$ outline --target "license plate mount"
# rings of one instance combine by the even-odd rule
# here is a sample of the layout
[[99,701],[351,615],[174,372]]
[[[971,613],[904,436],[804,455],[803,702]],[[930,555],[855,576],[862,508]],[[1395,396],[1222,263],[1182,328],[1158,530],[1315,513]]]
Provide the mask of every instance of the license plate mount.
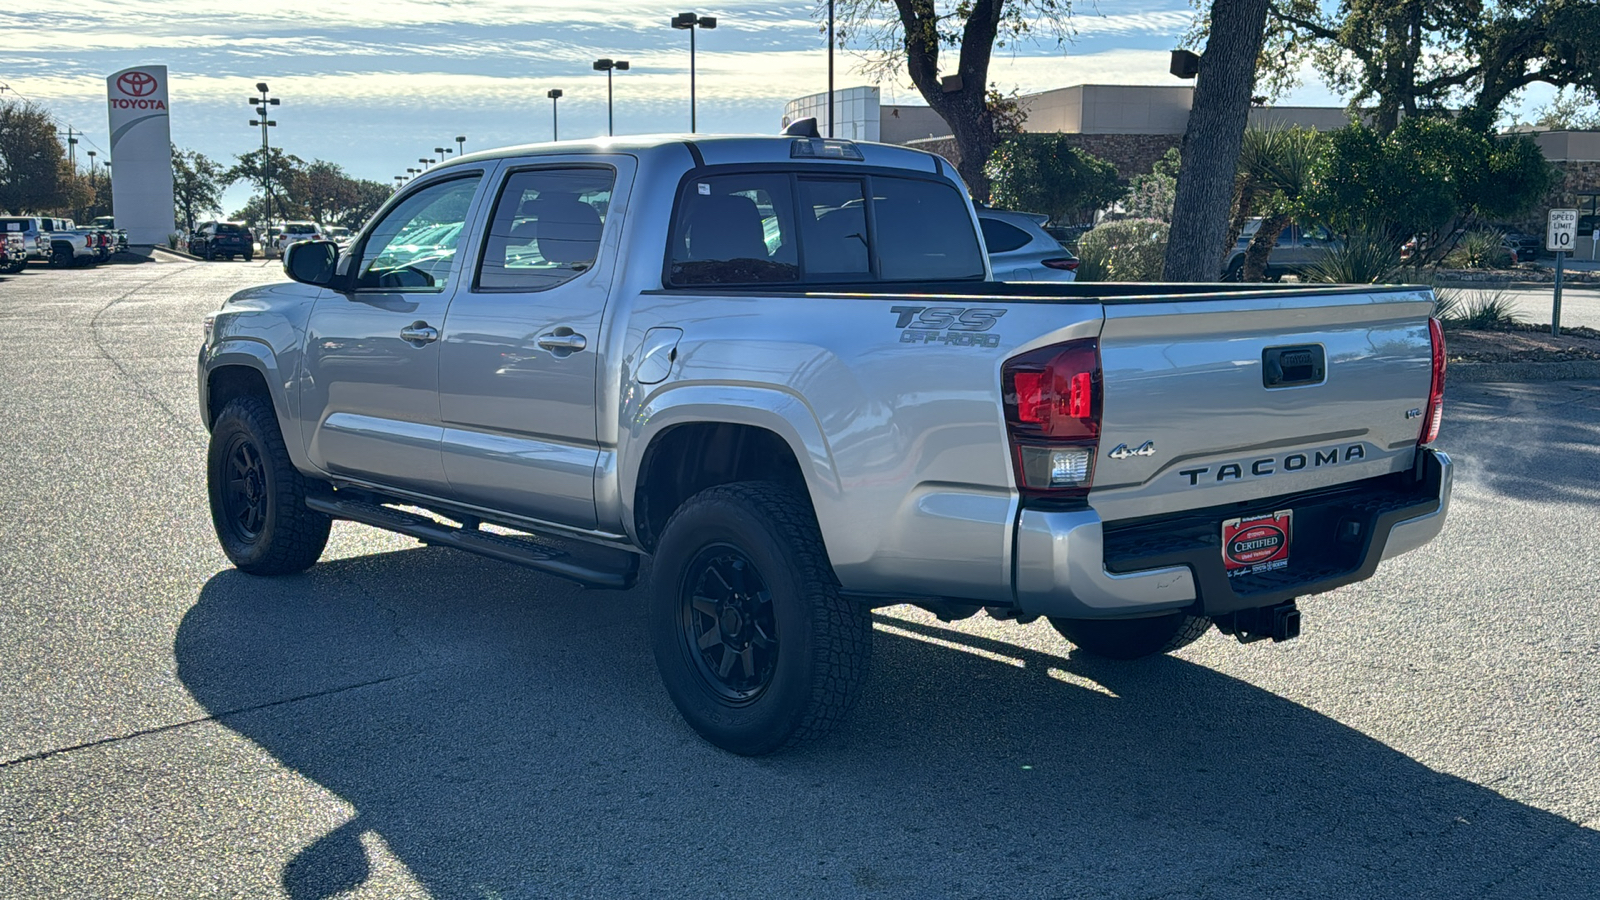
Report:
[[1258,574],[1288,567],[1292,533],[1292,510],[1280,510],[1272,513],[1224,520],[1221,527],[1222,553],[1226,573],[1230,578]]

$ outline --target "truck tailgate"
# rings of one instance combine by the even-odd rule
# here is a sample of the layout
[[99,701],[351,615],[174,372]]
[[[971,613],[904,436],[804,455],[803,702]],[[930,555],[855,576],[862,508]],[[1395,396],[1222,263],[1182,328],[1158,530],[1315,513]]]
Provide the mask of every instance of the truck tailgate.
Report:
[[1428,320],[1434,304],[1429,290],[1376,288],[1370,291],[1270,293],[1107,303],[1100,345],[1104,383],[1100,451],[1089,501],[1105,521],[1116,521],[1249,501],[1327,487],[1411,468],[1431,383],[1431,349]]

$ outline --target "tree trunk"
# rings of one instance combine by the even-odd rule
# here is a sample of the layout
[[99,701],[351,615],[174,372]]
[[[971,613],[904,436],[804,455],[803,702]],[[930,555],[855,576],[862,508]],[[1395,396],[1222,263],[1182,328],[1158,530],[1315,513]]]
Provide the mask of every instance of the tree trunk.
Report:
[[1235,178],[1265,26],[1269,0],[1213,0],[1207,46],[1201,58],[1193,102],[1182,147],[1171,231],[1163,276],[1170,281],[1214,281],[1219,277]]
[[987,105],[988,68],[993,47],[1004,12],[1005,0],[973,0],[966,8],[955,78],[959,83],[958,89],[946,91],[939,75],[940,32],[941,20],[933,4],[922,0],[894,0],[901,21],[908,75],[929,106],[949,124],[961,156],[957,169],[975,200],[988,201],[990,184],[984,170],[997,143],[993,117]]
[[1290,216],[1281,213],[1264,218],[1261,226],[1254,236],[1245,254],[1241,281],[1248,282],[1263,282],[1270,255],[1280,235],[1290,223]]

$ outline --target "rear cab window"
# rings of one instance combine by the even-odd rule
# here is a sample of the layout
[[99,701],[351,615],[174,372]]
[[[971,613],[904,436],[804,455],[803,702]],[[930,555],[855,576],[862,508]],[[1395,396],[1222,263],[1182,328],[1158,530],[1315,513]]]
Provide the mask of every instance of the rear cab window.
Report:
[[983,280],[985,273],[984,259],[964,196],[949,182],[902,171],[829,168],[775,170],[699,170],[685,178],[675,208],[663,282],[669,287],[814,284],[880,281]]

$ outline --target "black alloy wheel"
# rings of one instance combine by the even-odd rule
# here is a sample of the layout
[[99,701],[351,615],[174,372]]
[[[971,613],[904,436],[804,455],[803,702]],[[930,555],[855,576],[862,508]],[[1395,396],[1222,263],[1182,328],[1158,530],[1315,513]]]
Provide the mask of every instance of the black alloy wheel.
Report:
[[208,492],[214,528],[224,552],[238,569],[254,575],[279,575],[303,571],[317,561],[329,538],[331,518],[305,507],[307,494],[327,488],[306,478],[293,467],[270,401],[254,395],[230,400],[214,421],[208,455]]
[[222,493],[222,520],[238,540],[248,543],[258,538],[266,522],[269,486],[268,481],[269,476],[259,447],[246,434],[235,434],[224,455],[225,483]]
[[682,600],[680,614],[683,649],[709,687],[725,700],[738,703],[756,699],[770,684],[777,666],[779,635],[770,591],[755,566],[740,549],[726,543],[705,547],[684,571],[680,591]]
[[872,628],[868,607],[841,595],[808,497],[792,488],[769,483],[743,482],[709,487],[685,501],[668,520],[655,547],[649,617],[653,651],[667,693],[687,723],[711,744],[740,755],[763,755],[824,737],[848,715],[869,666]]

